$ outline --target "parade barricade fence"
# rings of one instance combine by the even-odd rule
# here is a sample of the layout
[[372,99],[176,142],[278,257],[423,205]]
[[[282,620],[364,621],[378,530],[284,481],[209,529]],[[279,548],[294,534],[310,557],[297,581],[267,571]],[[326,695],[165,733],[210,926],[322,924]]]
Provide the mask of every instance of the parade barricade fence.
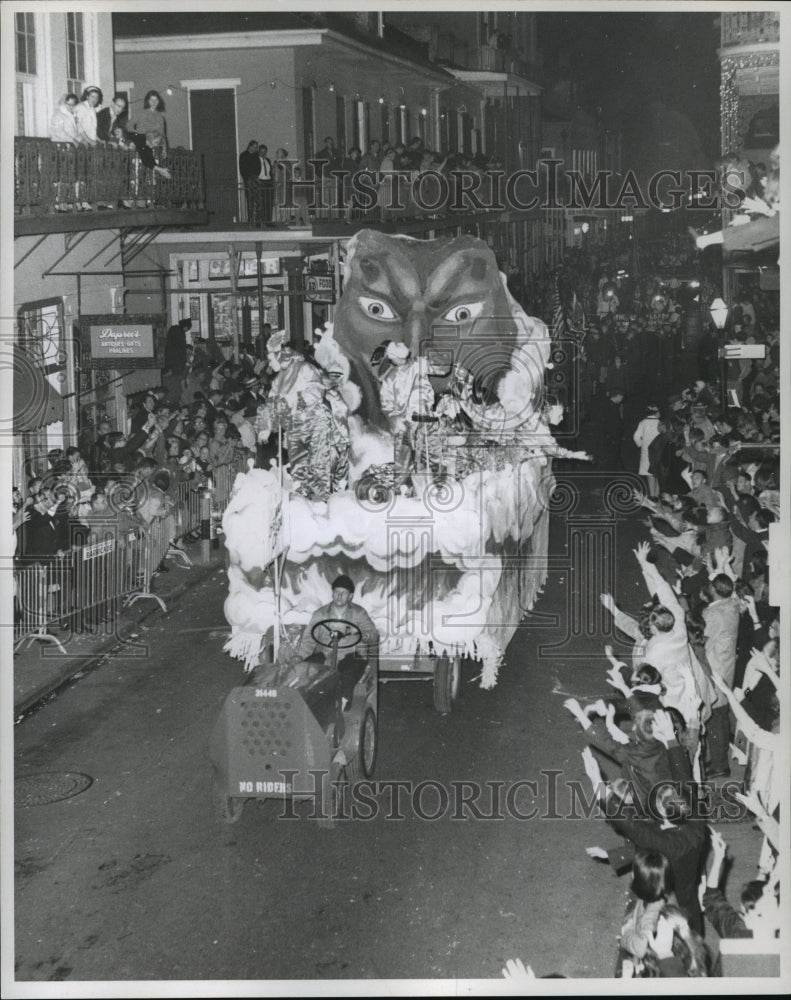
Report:
[[190,483],[180,484],[180,504],[166,515],[122,532],[111,519],[80,534],[79,542],[66,553],[39,561],[19,560],[14,570],[14,649],[37,640],[56,645],[61,652],[67,652],[54,630],[93,631],[104,625],[111,625],[122,604],[127,607],[144,598],[155,600],[164,611],[168,611],[164,599],[152,591],[152,580],[166,559],[176,560],[186,570],[192,566],[189,555],[178,546],[179,539],[202,528],[202,507],[209,499],[213,516],[219,516],[228,504],[236,474],[247,470],[245,461],[241,459],[213,469],[209,485],[196,487]]
[[55,644],[63,654],[65,650],[60,640],[49,631],[61,618],[61,607],[70,574],[70,567],[67,558],[59,557],[45,562],[21,566],[14,570],[14,648],[36,640]]

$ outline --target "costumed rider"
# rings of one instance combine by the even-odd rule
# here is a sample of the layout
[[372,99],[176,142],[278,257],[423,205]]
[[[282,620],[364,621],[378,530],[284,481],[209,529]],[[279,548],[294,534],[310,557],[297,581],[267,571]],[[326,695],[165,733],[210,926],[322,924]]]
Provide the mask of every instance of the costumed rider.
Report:
[[[370,659],[378,655],[379,634],[373,622],[363,607],[351,601],[356,586],[347,575],[340,575],[332,582],[332,600],[315,611],[304,630],[298,649],[298,655],[301,660],[313,663],[323,663],[328,650],[317,642],[313,636],[313,629],[319,622],[329,619],[334,621],[333,628],[343,632],[343,620],[359,628],[362,638],[359,644],[353,647],[341,658],[343,650],[343,637],[340,641],[336,666],[341,676],[342,707],[345,711],[351,703],[355,686],[362,676]],[[329,643],[331,638],[330,625],[318,630],[319,637]],[[354,634],[352,629],[348,629],[346,634]]]
[[269,434],[279,426],[283,432],[290,474],[294,482],[294,492],[311,500],[327,501],[330,495],[345,487],[348,471],[349,434],[348,429],[348,408],[337,391],[337,374],[327,372],[310,355],[283,344],[285,332],[279,331],[270,337],[267,347],[270,367],[275,373],[268,402],[258,413],[255,426],[260,441],[265,441]]

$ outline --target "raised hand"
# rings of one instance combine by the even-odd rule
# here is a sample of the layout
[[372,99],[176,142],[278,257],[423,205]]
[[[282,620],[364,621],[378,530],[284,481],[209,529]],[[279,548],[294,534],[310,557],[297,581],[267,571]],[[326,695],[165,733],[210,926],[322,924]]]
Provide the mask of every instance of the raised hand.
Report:
[[762,674],[773,674],[776,672],[772,663],[763,651],[753,647],[751,651],[751,665]]
[[611,703],[607,705],[606,720],[606,728],[612,739],[616,742],[622,745],[628,744],[630,738],[615,724],[615,706]]
[[598,699],[597,701],[590,704],[583,710],[586,716],[590,717],[593,714],[603,716],[607,714],[607,706],[603,699]]
[[672,720],[669,714],[663,710],[657,710],[654,714],[652,724],[652,729],[654,737],[666,746],[676,738]]
[[600,768],[590,748],[586,747],[581,753],[586,773],[592,785],[594,792],[601,795],[605,789],[605,784],[602,777]]
[[757,817],[761,816],[765,813],[765,809],[755,793],[748,791],[744,793],[733,792],[733,797],[741,803]]
[[715,548],[714,555],[714,571],[728,576],[733,580],[737,579],[733,567],[734,555],[730,554],[730,549],[726,546]]
[[533,980],[536,978],[532,969],[529,965],[525,966],[521,959],[510,959],[506,961],[506,965],[502,970],[502,976],[507,979],[516,980]]
[[712,854],[719,856],[724,859],[727,851],[727,843],[719,832],[711,826],[709,824],[710,841]]
[[600,597],[601,604],[609,611],[613,614],[615,614],[617,609],[612,595],[608,593],[602,593]]
[[607,672],[607,683],[628,698],[631,692],[624,680],[620,670],[618,666],[611,666]]
[[650,551],[650,545],[646,542],[644,542],[639,544],[637,548],[633,551],[639,563],[642,564],[647,561],[648,554]]
[[603,848],[596,846],[586,848],[586,852],[589,857],[600,860],[607,860],[608,856],[606,851]]

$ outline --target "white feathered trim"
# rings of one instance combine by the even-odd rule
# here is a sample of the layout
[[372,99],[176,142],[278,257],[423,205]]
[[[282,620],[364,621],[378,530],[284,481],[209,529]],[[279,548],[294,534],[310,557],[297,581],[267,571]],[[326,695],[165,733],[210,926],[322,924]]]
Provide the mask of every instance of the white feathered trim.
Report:
[[244,631],[237,631],[231,635],[223,648],[231,657],[244,661],[245,672],[251,672],[258,664],[264,640],[264,634]]

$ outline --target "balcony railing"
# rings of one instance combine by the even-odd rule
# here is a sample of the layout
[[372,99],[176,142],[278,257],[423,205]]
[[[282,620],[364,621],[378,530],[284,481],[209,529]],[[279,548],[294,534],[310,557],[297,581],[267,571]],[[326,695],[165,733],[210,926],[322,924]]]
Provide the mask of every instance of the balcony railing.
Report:
[[482,45],[479,51],[473,53],[473,62],[478,64],[472,67],[485,72],[504,72],[510,69],[510,55],[503,50],[487,45]]
[[[435,180],[419,186],[414,178],[404,177],[399,178],[381,177],[375,192],[375,201],[368,207],[357,207],[349,187],[340,199],[334,181],[325,181],[323,189],[310,185],[292,198],[294,206],[276,194],[272,205],[262,211],[255,192],[246,190],[244,185],[211,187],[206,194],[209,225],[214,227],[238,225],[251,228],[311,228],[315,223],[344,222],[353,225],[379,225],[402,220],[434,220],[442,218],[484,214],[503,209],[493,203],[491,178],[484,173],[477,181],[468,173],[464,176],[452,173],[446,177],[447,187],[442,191]],[[417,190],[429,203],[419,204],[413,196]]]
[[726,46],[747,45],[761,43],[779,43],[779,14],[775,11],[742,11],[742,12],[721,13],[721,45]]
[[77,147],[43,138],[14,137],[15,171],[14,207],[17,216],[43,216],[57,213],[102,209],[166,207],[170,209],[200,210],[205,204],[202,156],[189,150],[171,148],[162,164],[171,173],[169,179],[145,167],[134,151],[117,150],[106,146]]

